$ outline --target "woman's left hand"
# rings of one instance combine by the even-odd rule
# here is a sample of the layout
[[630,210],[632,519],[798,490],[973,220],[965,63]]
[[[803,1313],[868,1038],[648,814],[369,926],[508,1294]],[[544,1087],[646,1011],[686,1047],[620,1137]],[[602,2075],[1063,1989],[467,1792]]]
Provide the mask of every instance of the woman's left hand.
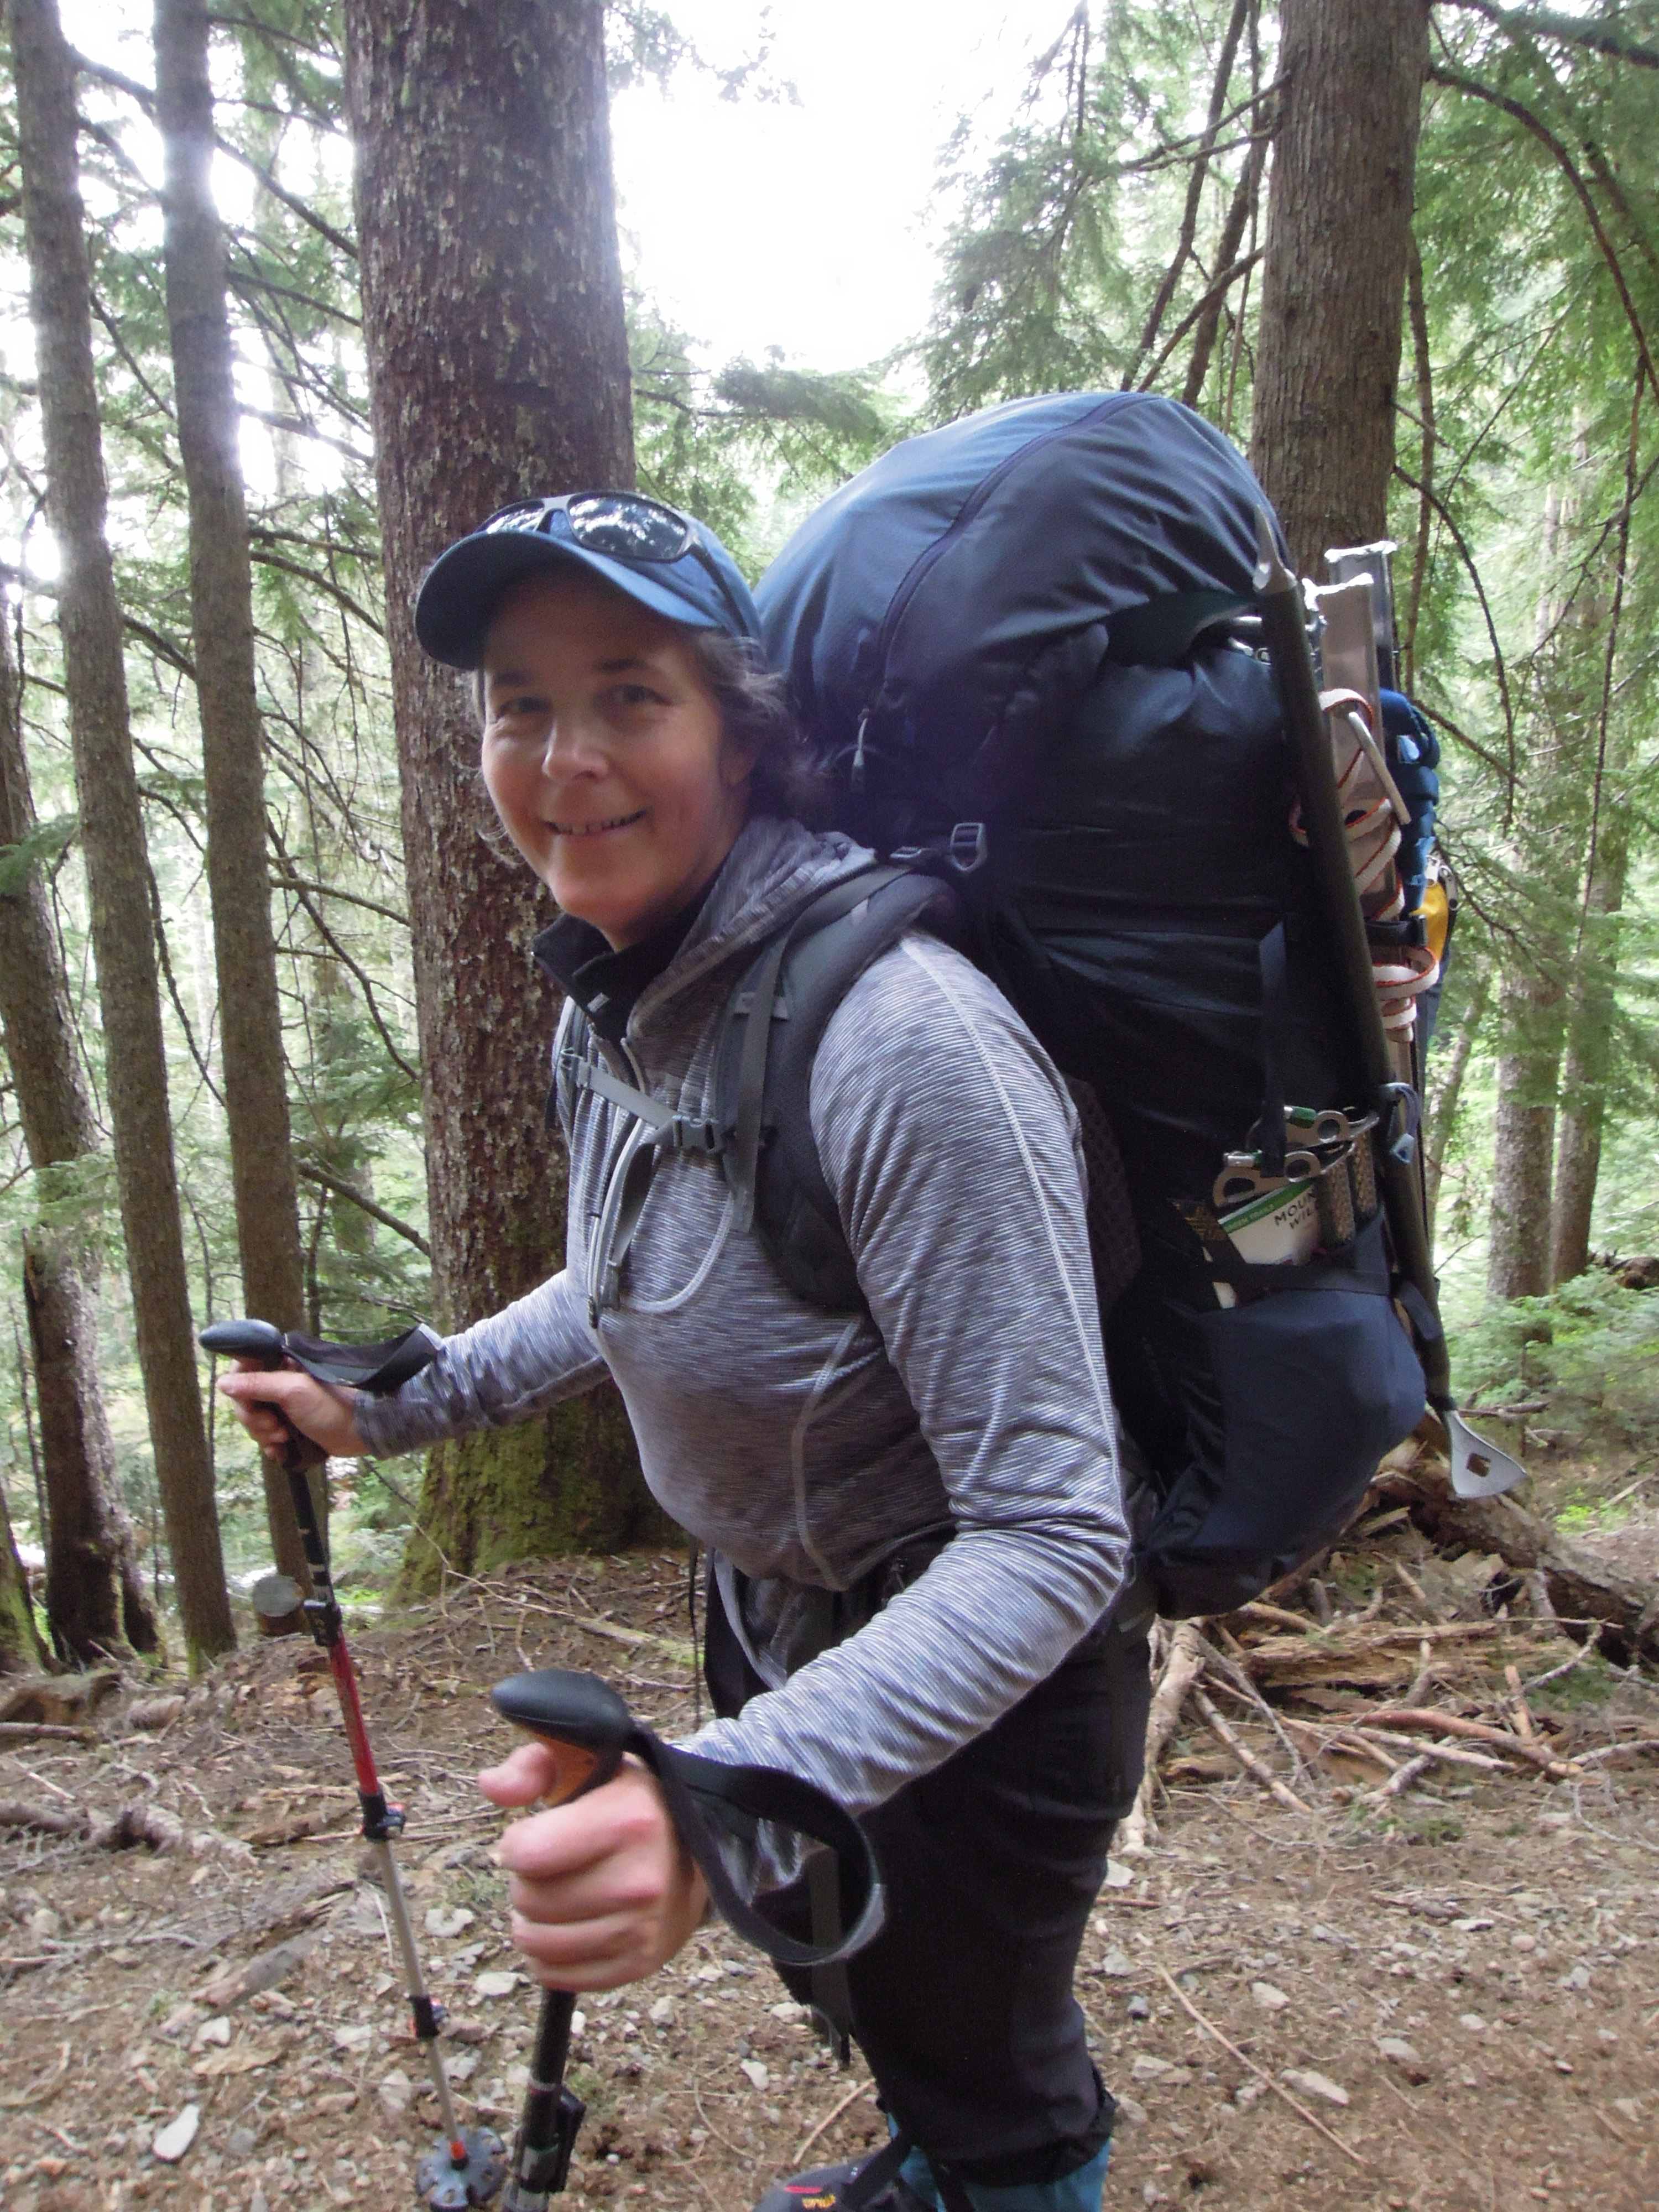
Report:
[[[534,1814],[508,1828],[498,1849],[499,1862],[509,1871],[513,1940],[545,1986],[577,1991],[602,1990],[646,1978],[679,1950],[701,1922],[708,1901],[705,1882],[681,1845],[655,1780],[631,1758],[611,1782],[569,1802]],[[502,1807],[530,1805],[556,1784],[556,1758],[550,1747],[529,1742],[477,1778],[483,1794]]]

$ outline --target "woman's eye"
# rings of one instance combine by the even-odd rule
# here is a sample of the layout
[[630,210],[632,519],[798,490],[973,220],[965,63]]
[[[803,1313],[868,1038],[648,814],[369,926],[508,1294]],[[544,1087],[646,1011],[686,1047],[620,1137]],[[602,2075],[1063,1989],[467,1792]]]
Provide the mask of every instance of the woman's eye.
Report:
[[660,695],[647,685],[636,684],[622,684],[614,688],[611,696],[616,705],[625,710],[634,710],[665,703]]

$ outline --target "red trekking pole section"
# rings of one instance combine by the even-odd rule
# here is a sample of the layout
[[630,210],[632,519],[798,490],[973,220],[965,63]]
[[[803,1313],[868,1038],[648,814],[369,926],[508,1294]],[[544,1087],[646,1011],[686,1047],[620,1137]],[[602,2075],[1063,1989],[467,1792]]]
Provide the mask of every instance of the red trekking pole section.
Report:
[[[403,1964],[415,2037],[425,2053],[442,2120],[443,2137],[416,2166],[416,2194],[437,2212],[464,2212],[464,2207],[484,2204],[498,2191],[505,2177],[504,2145],[492,2130],[460,2128],[437,2039],[442,2018],[426,1986],[409,1907],[391,1843],[404,1828],[404,1810],[386,1802],[369,1743],[360,1692],[308,1477],[308,1469],[325,1463],[325,1454],[289,1426],[283,1460],[313,1589],[302,1607],[314,1640],[326,1653],[353,1760],[362,1817],[362,1833],[379,1859],[390,1920]],[[200,1342],[210,1352],[254,1361],[272,1370],[286,1366],[289,1358],[282,1332],[260,1321],[213,1325],[202,1332]]]

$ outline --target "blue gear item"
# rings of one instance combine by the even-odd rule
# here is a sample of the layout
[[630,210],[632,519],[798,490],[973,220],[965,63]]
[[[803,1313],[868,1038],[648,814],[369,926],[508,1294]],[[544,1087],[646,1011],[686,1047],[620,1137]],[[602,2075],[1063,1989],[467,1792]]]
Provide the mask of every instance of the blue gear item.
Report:
[[[756,590],[766,643],[831,782],[836,825],[890,859],[943,878],[962,900],[962,947],[995,981],[1073,1086],[1088,1145],[1091,1240],[1115,1399],[1149,1467],[1159,1507],[1139,1553],[1165,1617],[1226,1612],[1252,1598],[1346,1526],[1382,1457],[1423,1415],[1424,1376],[1395,1307],[1370,1132],[1389,1102],[1368,1097],[1310,858],[1290,834],[1294,777],[1274,673],[1251,649],[1258,523],[1268,503],[1241,455],[1210,423],[1157,394],[1066,393],[1007,403],[892,447],[806,518]],[[774,1252],[811,1254],[815,1302],[848,1304],[836,1219],[816,1204],[811,1164],[763,1133],[807,1129],[809,1037],[775,955],[750,987],[757,1008],[775,1007],[773,1074],[752,1014],[744,1026],[752,1173],[737,1176],[741,1212]],[[1312,1251],[1279,1234],[1241,1244],[1215,1212],[1229,1163],[1281,1177],[1297,1130],[1329,1109],[1353,1127],[1351,1206],[1322,1224]],[[1401,695],[1389,693],[1388,727],[1412,822],[1401,861],[1410,901],[1420,902],[1437,786],[1433,733]],[[1109,1223],[1096,1202],[1109,1188],[1127,1194]]]
[[[1099,2212],[1111,2151],[1110,2137],[1087,2163],[1056,2181],[995,2186],[965,2179],[962,2185],[975,2212]],[[931,2166],[925,2153],[913,2148],[904,2160],[899,2173],[909,2190],[933,2212],[947,2212],[940,2199]]]
[[[759,645],[759,618],[746,582],[727,549],[705,526],[659,501],[626,492],[570,495],[595,507],[608,503],[623,520],[623,527],[597,530],[584,539],[574,535],[566,507],[555,500],[516,501],[441,552],[421,583],[413,615],[417,638],[432,658],[468,672],[480,668],[489,624],[504,592],[527,574],[574,569],[595,576],[657,615],[692,629],[718,630],[750,647]],[[684,549],[672,559],[647,550],[630,554],[625,522],[631,507],[678,526]]]
[[1401,848],[1395,861],[1402,881],[1407,915],[1416,915],[1422,907],[1435,836],[1436,815],[1440,790],[1437,771],[1440,757],[1439,741],[1422,712],[1403,693],[1385,690],[1379,694],[1387,753],[1398,789],[1412,816],[1410,825],[1402,830]]

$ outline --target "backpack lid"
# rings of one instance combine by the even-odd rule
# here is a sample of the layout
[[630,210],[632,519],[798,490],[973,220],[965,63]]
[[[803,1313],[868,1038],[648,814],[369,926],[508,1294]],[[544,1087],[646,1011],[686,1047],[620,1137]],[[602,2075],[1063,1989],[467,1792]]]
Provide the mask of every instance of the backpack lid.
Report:
[[1121,658],[1178,659],[1197,630],[1254,600],[1257,509],[1267,502],[1241,455],[1225,437],[1192,410],[1157,394],[1057,394],[1006,403],[896,446],[825,501],[800,526],[761,580],[756,596],[770,662],[790,677],[797,708],[819,750],[832,757],[866,739],[945,792],[965,797],[1054,709],[1092,680],[1128,617]]

